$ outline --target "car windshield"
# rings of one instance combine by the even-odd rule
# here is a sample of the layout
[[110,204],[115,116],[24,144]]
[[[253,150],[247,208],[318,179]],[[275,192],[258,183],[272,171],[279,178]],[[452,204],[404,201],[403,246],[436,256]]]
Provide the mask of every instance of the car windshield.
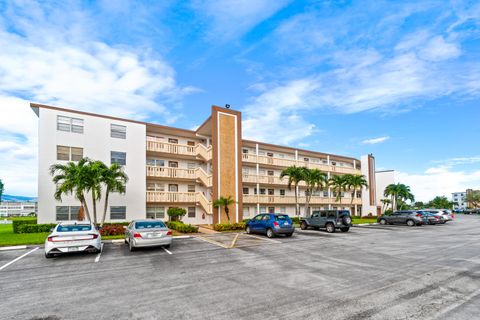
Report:
[[75,225],[59,225],[57,228],[57,232],[70,232],[85,231],[89,231],[93,228],[92,227],[91,225],[83,224],[77,224]]
[[276,220],[283,221],[288,220],[288,216],[286,215],[276,215]]
[[164,228],[165,226],[165,224],[161,221],[146,221],[142,222],[136,222],[135,225],[135,229],[147,229],[160,228]]

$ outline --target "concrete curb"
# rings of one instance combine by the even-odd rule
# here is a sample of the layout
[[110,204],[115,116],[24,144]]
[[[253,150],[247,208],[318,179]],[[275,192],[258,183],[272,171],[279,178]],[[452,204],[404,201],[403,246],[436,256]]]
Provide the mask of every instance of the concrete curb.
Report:
[[375,225],[379,225],[379,223],[366,223],[362,224],[357,224],[351,225],[354,227],[368,226]]
[[18,246],[12,246],[0,247],[0,251],[5,251],[16,250],[27,249],[27,246],[25,245],[20,245]]

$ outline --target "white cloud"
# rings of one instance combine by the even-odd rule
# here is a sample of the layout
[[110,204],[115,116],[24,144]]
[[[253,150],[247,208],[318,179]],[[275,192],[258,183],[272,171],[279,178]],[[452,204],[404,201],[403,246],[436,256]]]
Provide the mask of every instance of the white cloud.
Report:
[[381,137],[368,139],[362,141],[363,144],[376,144],[381,143],[389,139],[391,137],[387,136],[385,136]]
[[247,1],[241,0],[193,0],[192,4],[195,10],[205,17],[210,28],[208,36],[214,42],[223,41],[235,40],[250,30],[264,20],[270,17],[292,0],[278,0],[274,1],[264,0]]
[[450,193],[464,191],[468,188],[480,189],[480,170],[469,171],[455,170],[445,166],[428,168],[424,173],[418,174],[412,174],[404,172],[396,172],[396,180],[410,186],[413,193],[418,201],[428,201],[432,199],[436,196],[445,196],[450,199],[452,194]]

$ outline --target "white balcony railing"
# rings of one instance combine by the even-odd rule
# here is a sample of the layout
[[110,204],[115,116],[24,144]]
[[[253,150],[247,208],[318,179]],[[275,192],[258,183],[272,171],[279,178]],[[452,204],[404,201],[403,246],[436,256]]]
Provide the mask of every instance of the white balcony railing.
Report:
[[204,210],[208,214],[212,214],[212,202],[207,200],[204,194],[200,192],[175,192],[153,191],[146,191],[146,201],[156,203],[194,203],[200,205]]
[[200,157],[206,161],[210,161],[212,158],[212,146],[207,147],[201,144],[197,144],[194,146],[170,143],[158,141],[152,138],[147,137],[146,144],[147,151],[158,152],[179,155],[187,156]]
[[174,179],[185,179],[198,180],[202,183],[207,187],[212,187],[212,176],[207,174],[203,169],[199,167],[194,169],[184,169],[167,167],[155,166],[148,166],[147,164],[146,169],[147,177],[171,178]]
[[[246,203],[254,204],[258,203],[263,204],[295,204],[295,196],[283,196],[261,195],[243,195],[243,202]],[[351,198],[342,198],[341,203],[334,198],[330,197],[324,197],[312,196],[309,204],[328,204],[337,205],[341,204],[346,206],[351,204]],[[361,199],[355,198],[353,201],[353,205],[362,205]],[[297,197],[300,204],[304,204],[306,200],[304,196]]]

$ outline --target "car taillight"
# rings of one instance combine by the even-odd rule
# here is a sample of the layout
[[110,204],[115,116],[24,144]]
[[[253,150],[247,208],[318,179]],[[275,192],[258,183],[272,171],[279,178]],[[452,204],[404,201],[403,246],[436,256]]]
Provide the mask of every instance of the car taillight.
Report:
[[274,223],[273,221],[273,224],[275,228],[279,228],[279,223],[275,221]]
[[141,234],[137,233],[134,233],[133,237],[134,235],[134,238],[141,238]]
[[98,235],[96,234],[91,234],[92,238],[93,239],[97,239],[98,237]]
[[171,236],[172,235],[172,231],[170,230],[168,230],[167,235]]
[[420,214],[415,215],[418,217],[422,217],[422,215]]
[[52,239],[56,237],[55,236],[51,236],[47,238],[48,243],[49,242],[53,242],[54,240]]

